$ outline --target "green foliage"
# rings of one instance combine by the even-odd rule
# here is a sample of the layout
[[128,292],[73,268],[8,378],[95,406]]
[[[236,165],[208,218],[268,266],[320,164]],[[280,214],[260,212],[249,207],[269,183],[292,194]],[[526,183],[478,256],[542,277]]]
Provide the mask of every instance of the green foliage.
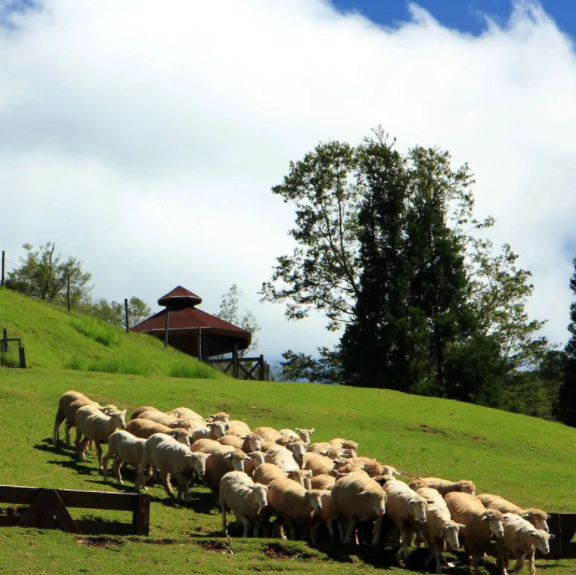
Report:
[[110,325],[90,317],[80,317],[70,322],[73,328],[84,335],[106,346],[111,346],[118,345],[120,338],[119,330]]
[[140,356],[125,357],[112,357],[99,359],[87,360],[77,357],[73,357],[68,364],[66,368],[84,371],[91,371],[118,374],[129,374],[147,376],[152,374],[154,370],[152,363],[144,357]]
[[91,288],[88,284],[92,275],[81,270],[82,263],[70,255],[66,261],[61,261],[61,254],[55,255],[55,243],[48,242],[35,251],[30,243],[22,246],[27,252],[25,257],[20,259],[22,266],[8,273],[6,281],[6,287],[34,298],[62,305],[67,304],[67,291],[68,279],[70,279],[70,294],[71,306],[74,308],[86,298]]
[[188,362],[181,362],[175,361],[170,364],[168,376],[176,378],[201,379],[213,379],[214,375],[214,369],[206,364],[199,362],[192,364]]
[[222,296],[219,313],[215,316],[249,332],[252,334],[251,343],[248,348],[239,352],[240,357],[244,357],[257,348],[259,341],[256,337],[256,333],[260,330],[255,317],[251,311],[246,311],[244,315],[240,315],[239,306],[239,301],[242,294],[237,285],[233,284],[228,292]]
[[[104,297],[96,301],[87,301],[78,309],[83,313],[88,314],[117,327],[125,328],[125,304],[114,301],[109,302]],[[129,299],[128,308],[129,328],[133,327],[152,315],[151,308],[142,300],[134,296]]]
[[310,355],[302,353],[295,353],[290,350],[281,354],[285,361],[280,363],[281,367],[280,372],[274,377],[278,381],[302,381],[335,384],[341,384],[343,380],[340,353],[339,349],[331,350],[325,347],[318,348],[319,358],[315,359]]

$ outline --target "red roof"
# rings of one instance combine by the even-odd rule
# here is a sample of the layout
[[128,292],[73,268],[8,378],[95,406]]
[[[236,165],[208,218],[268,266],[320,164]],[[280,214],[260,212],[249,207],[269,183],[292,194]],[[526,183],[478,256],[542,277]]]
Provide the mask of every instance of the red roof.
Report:
[[175,304],[178,305],[190,305],[192,306],[199,305],[202,301],[201,297],[180,286],[178,286],[171,291],[163,296],[158,300],[158,304],[167,307]]

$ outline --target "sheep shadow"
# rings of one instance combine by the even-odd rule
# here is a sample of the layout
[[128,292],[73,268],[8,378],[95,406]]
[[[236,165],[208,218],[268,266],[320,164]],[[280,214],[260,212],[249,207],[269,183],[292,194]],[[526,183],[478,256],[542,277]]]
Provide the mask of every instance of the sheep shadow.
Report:
[[63,441],[59,441],[58,446],[54,446],[51,438],[45,438],[41,440],[41,443],[34,444],[33,448],[41,451],[48,452],[53,454],[66,455],[68,456],[76,453],[74,447],[68,447]]

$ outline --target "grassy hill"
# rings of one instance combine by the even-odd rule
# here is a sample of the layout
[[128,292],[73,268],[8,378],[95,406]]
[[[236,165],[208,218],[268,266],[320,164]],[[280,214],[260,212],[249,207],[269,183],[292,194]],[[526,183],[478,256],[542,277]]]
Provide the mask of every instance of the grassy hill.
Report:
[[[8,329],[8,337],[21,337],[26,350],[27,364],[30,368],[69,369],[150,375],[166,375],[178,377],[208,378],[212,379],[225,377],[220,373],[200,362],[172,348],[165,349],[162,341],[144,334],[130,333],[85,315],[68,311],[64,308],[32,299],[7,289],[0,289],[0,329]],[[6,359],[17,364],[16,345]]]
[[[316,427],[315,442],[342,435],[360,441],[360,454],[373,456],[405,472],[404,480],[418,474],[473,479],[480,491],[495,492],[524,506],[537,506],[552,511],[575,511],[576,432],[560,424],[457,402],[406,395],[398,392],[307,384],[297,384],[173,378],[156,371],[146,375],[76,371],[64,369],[74,352],[58,351],[58,344],[75,347],[85,338],[90,344],[81,353],[105,354],[110,353],[157,354],[159,363],[165,351],[161,346],[146,347],[145,339],[122,336],[116,348],[93,342],[70,325],[73,319],[64,311],[0,291],[0,326],[19,333],[26,343],[32,370],[0,368],[0,483],[5,484],[116,491],[121,487],[112,482],[104,482],[91,454],[87,463],[77,464],[72,450],[51,447],[50,438],[58,397],[69,389],[78,390],[101,402],[132,408],[146,403],[166,410],[183,404],[205,414],[223,409],[252,426]],[[381,566],[399,574],[418,572],[398,569],[389,553],[339,546],[319,545],[315,550],[303,543],[220,538],[220,519],[210,495],[204,488],[194,487],[188,506],[168,502],[162,488],[153,486],[150,538],[90,539],[54,532],[15,528],[0,530],[0,573],[132,573],[134,569],[162,573],[237,573],[285,571],[340,574],[367,572]],[[549,575],[574,574],[574,562],[539,562],[538,570]],[[46,332],[54,332],[49,354],[44,355]],[[462,575],[470,571],[462,564],[452,572]],[[90,512],[109,518],[119,517],[112,512]],[[131,471],[125,472],[126,490],[130,490]],[[39,328],[47,322],[47,307],[51,315],[50,327]],[[75,518],[85,513],[78,509],[72,513]],[[21,309],[12,311],[6,301]],[[412,566],[418,565],[417,553]]]

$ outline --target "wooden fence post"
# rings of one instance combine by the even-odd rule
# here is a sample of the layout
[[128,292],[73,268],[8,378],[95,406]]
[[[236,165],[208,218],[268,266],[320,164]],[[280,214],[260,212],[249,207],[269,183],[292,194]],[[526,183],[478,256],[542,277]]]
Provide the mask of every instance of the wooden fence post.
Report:
[[264,356],[260,354],[259,365],[259,380],[264,382],[265,378],[265,367]]
[[3,329],[3,337],[1,341],[0,350],[1,351],[5,353],[8,352],[7,330],[8,329]]
[[70,313],[71,310],[71,281],[70,274],[68,274],[67,281],[67,308]]
[[26,369],[26,364],[25,349],[22,345],[19,349],[19,354],[20,368]]
[[238,354],[238,344],[239,343],[235,342],[232,354],[233,370],[232,369],[233,373],[232,372],[233,377],[237,379],[239,375]]
[[164,339],[165,347],[166,349],[168,345],[168,341],[169,321],[169,312],[170,311],[166,310],[165,327],[165,335]]
[[5,284],[5,251],[2,251],[1,273],[1,282],[0,286],[2,286],[2,288]]
[[201,360],[202,360],[202,336],[201,332],[202,328],[200,326],[198,329],[198,359]]
[[129,333],[130,333],[129,328],[129,318],[128,303],[128,299],[125,299],[124,301],[125,313],[125,324],[126,332]]

